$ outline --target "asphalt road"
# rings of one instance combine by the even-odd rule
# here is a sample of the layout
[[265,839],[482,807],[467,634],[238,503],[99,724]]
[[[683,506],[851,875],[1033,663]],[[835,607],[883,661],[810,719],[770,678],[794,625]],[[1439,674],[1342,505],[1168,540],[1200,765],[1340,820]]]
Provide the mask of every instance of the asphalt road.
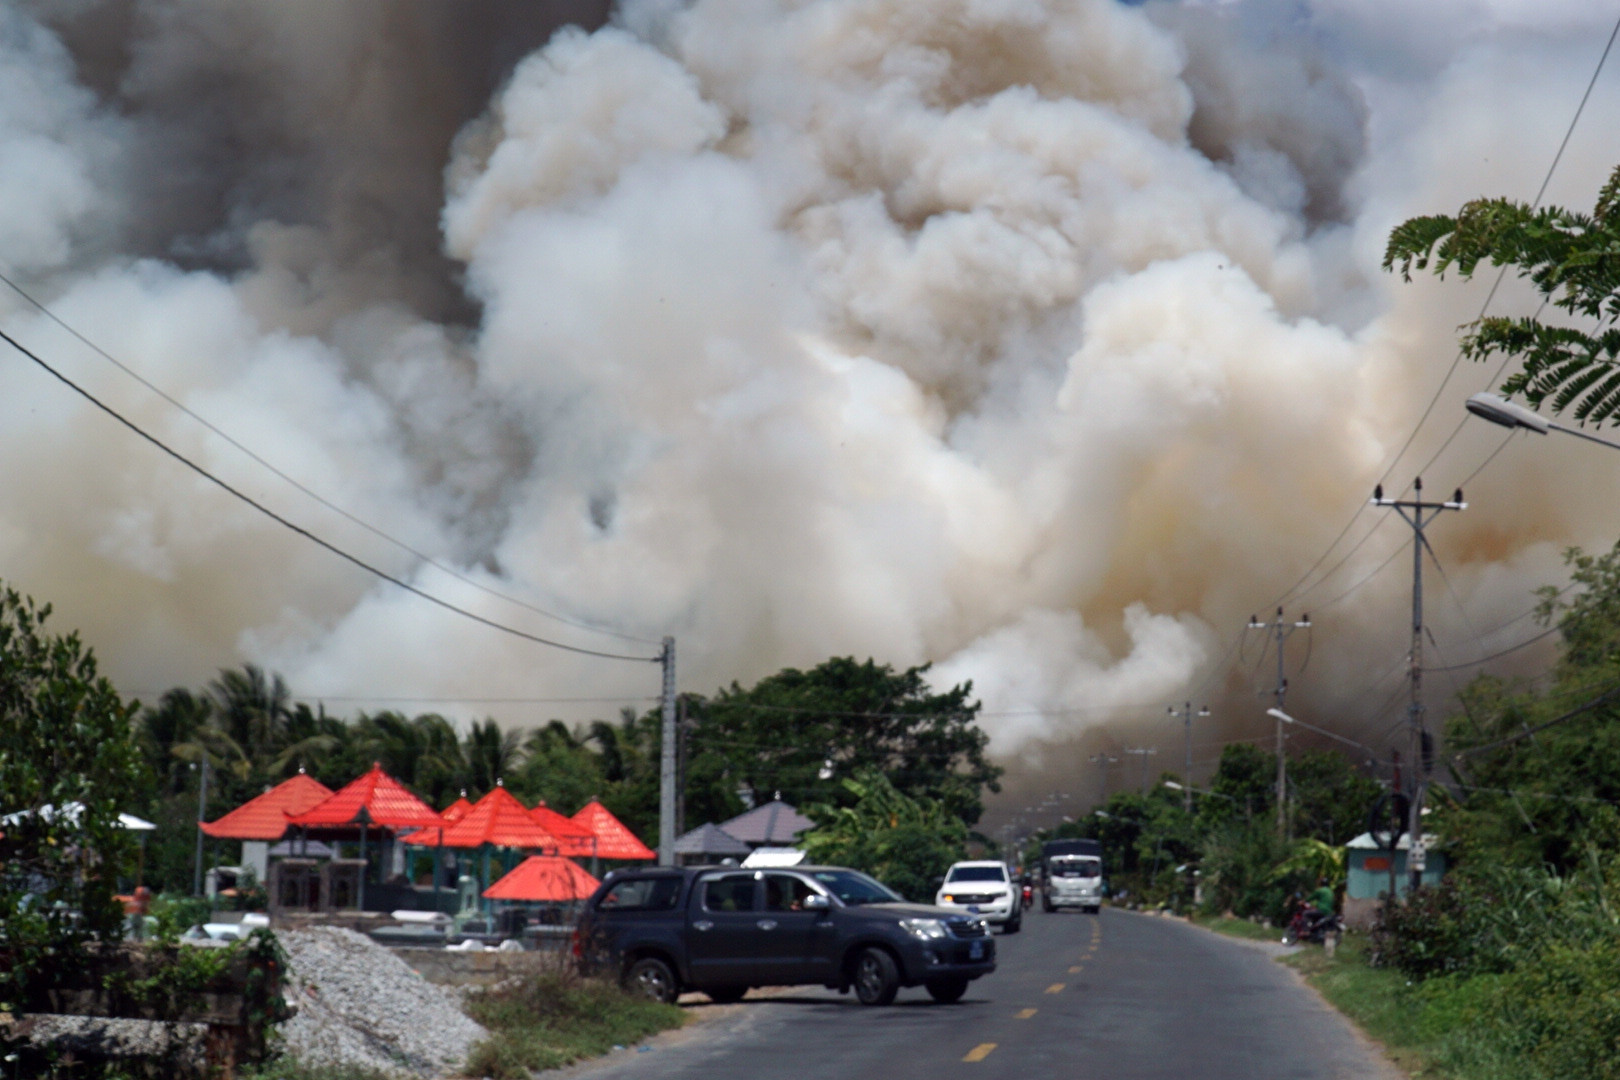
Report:
[[780,1077],[826,1080],[935,1080],[942,1077],[997,1078],[1095,1077],[1110,1080],[1346,1080],[1391,1080],[1398,1076],[1354,1030],[1265,951],[1174,920],[1109,910],[1096,917],[1076,913],[1028,914],[1021,934],[998,936],[998,970],[972,984],[966,997],[954,1006],[935,1005],[922,989],[904,990],[893,1007],[862,1008],[852,996],[816,989],[770,992],[729,1007],[693,1006],[699,1024],[568,1072],[595,1080],[763,1080]]

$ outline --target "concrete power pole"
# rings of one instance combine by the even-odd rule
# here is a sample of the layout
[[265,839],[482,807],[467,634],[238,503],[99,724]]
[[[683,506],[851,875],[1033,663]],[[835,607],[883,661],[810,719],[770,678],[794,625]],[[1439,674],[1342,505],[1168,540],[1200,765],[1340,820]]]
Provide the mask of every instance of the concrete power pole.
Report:
[[1409,890],[1419,887],[1426,863],[1426,852],[1422,837],[1422,808],[1432,764],[1431,741],[1426,728],[1425,709],[1422,697],[1422,647],[1423,625],[1422,589],[1422,551],[1429,546],[1423,530],[1446,510],[1464,510],[1466,506],[1461,489],[1457,489],[1452,500],[1438,503],[1422,501],[1422,480],[1418,478],[1414,480],[1414,500],[1406,501],[1384,498],[1381,484],[1376,486],[1371,505],[1394,508],[1414,530],[1413,599],[1411,633],[1409,727],[1413,765],[1412,795],[1409,800],[1408,852]]
[[[1184,788],[1184,812],[1190,815],[1191,811],[1192,783],[1191,775],[1192,759],[1192,745],[1191,741],[1193,713],[1191,704],[1188,700],[1180,711],[1172,705],[1168,710],[1170,715],[1180,715],[1184,723],[1185,735],[1185,770],[1182,781]],[[1201,706],[1196,715],[1201,718],[1210,716],[1211,712],[1207,706]]]
[[1100,781],[1098,803],[1099,807],[1107,801],[1107,790],[1106,771],[1109,765],[1118,763],[1119,759],[1104,753],[1090,755],[1089,762],[1099,766],[1100,774]]
[[1148,792],[1148,756],[1157,754],[1157,748],[1127,748],[1123,751],[1128,754],[1140,755],[1142,763],[1142,793],[1145,798]]
[[204,834],[201,827],[206,818],[206,804],[208,785],[208,756],[206,748],[202,746],[200,754],[200,785],[197,821],[198,826],[195,856],[194,883],[194,895],[203,896]]
[[665,636],[660,661],[662,668],[662,721],[658,863],[662,866],[674,865],[674,851],[676,807],[676,753],[677,731],[676,708],[675,639],[671,636]]
[[[1248,629],[1264,631],[1274,636],[1277,656],[1277,681],[1274,693],[1277,711],[1283,711],[1287,685],[1285,662],[1285,643],[1296,630],[1311,628],[1308,614],[1291,623],[1284,619],[1283,609],[1279,607],[1273,622],[1265,623],[1252,616],[1248,625]],[[1277,765],[1276,794],[1278,836],[1287,838],[1287,800],[1285,739],[1283,722],[1280,718],[1275,720],[1275,738]]]

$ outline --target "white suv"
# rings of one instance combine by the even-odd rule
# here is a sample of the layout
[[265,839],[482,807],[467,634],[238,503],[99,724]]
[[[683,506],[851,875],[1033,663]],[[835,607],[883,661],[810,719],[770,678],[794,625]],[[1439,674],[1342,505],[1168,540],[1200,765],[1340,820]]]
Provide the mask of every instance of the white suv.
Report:
[[1004,863],[987,860],[958,862],[951,866],[935,899],[936,906],[976,915],[988,923],[1001,926],[1004,933],[1015,933],[1020,929],[1022,916],[1021,889]]

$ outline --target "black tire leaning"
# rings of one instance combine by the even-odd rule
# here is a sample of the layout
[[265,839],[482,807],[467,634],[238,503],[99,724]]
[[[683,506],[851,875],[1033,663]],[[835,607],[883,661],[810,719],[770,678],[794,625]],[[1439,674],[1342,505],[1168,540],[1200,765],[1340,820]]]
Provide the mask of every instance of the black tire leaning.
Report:
[[717,1004],[731,1004],[743,1000],[749,988],[745,986],[729,986],[702,990],[704,994]]
[[626,971],[622,980],[622,986],[630,994],[667,1004],[673,1003],[679,995],[679,984],[672,970],[666,962],[656,957],[644,957],[632,963]]
[[1009,920],[1003,927],[1003,935],[1017,933],[1021,930],[1021,925],[1022,915],[1020,914]]
[[959,1000],[965,993],[969,983],[969,979],[958,977],[936,979],[928,981],[925,985],[927,991],[934,1001],[941,1004],[950,1004]]
[[1049,898],[1043,897],[1042,903],[1043,911],[1047,913],[1052,913],[1054,910],[1054,906]]
[[852,981],[857,997],[864,1006],[883,1006],[892,1003],[899,989],[900,977],[897,963],[887,951],[876,947],[868,947],[860,952],[855,959],[852,974]]

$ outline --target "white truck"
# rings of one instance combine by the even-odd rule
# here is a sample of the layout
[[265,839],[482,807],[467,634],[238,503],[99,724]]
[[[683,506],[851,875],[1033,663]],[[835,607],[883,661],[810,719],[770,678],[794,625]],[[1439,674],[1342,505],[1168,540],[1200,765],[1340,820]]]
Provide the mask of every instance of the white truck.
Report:
[[1042,908],[1049,913],[1060,907],[1078,907],[1094,915],[1099,911],[1104,895],[1102,847],[1099,841],[1090,839],[1049,840],[1042,848]]

